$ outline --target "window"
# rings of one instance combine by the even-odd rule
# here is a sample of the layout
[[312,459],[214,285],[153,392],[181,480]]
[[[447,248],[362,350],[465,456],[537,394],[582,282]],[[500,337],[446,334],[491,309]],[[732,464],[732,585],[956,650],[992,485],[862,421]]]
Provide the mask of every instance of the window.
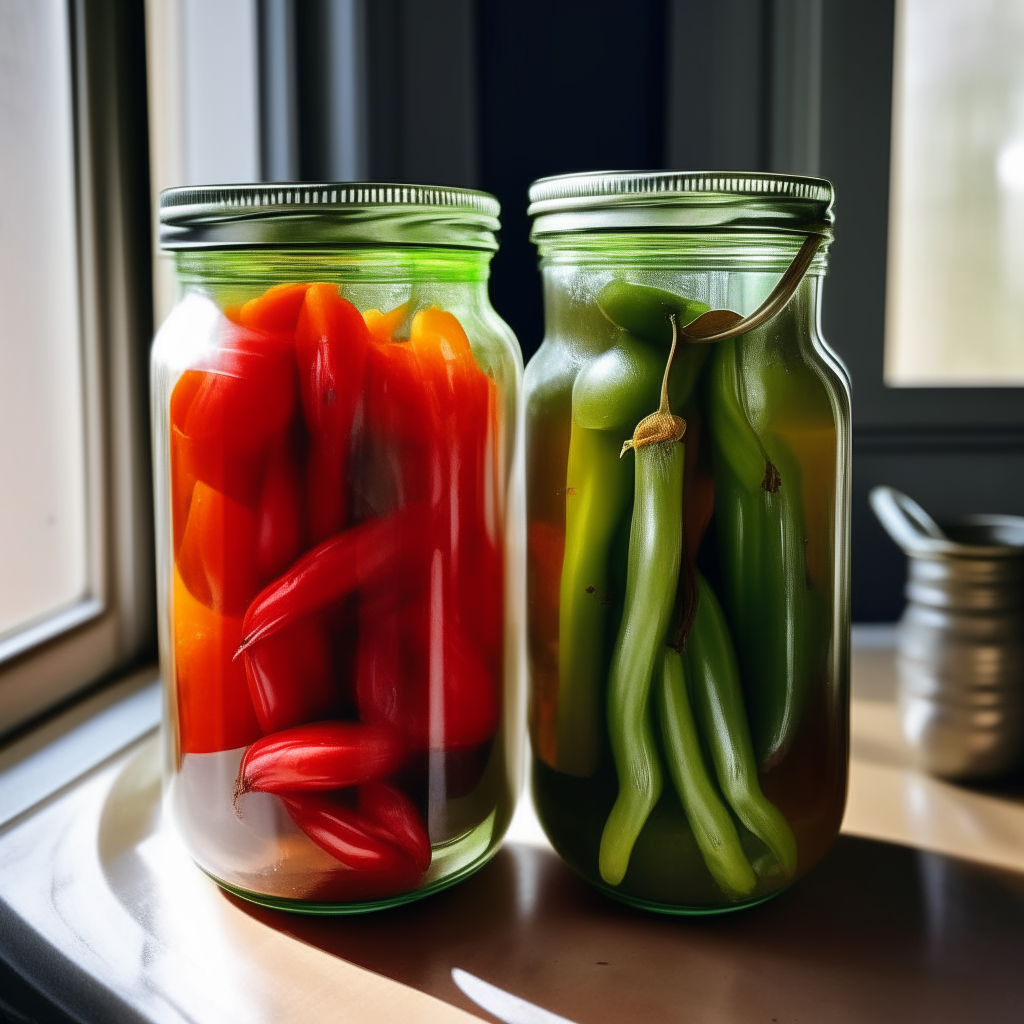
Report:
[[898,8],[896,32],[889,284],[886,336],[885,379],[891,386],[1024,385],[1024,61],[1024,4],[1018,0],[905,0]]
[[148,341],[151,334],[141,16],[111,1],[11,0],[0,6],[0,156],[3,211],[0,239],[0,520],[0,734],[148,651],[153,636],[151,515],[145,389]]
[[[895,273],[887,274],[889,227],[901,215],[898,185],[890,197],[890,151],[905,144],[892,117],[895,26],[900,5],[890,0],[872,0],[861,3],[825,3],[822,34],[821,173],[835,182],[837,198],[837,230],[823,308],[824,333],[849,366],[853,382],[853,610],[855,621],[881,621],[897,619],[904,605],[905,558],[879,526],[867,503],[867,493],[874,484],[889,484],[908,492],[939,519],[975,512],[1024,513],[1024,397],[1018,387],[982,387],[961,377],[938,386],[889,386],[885,379],[887,299],[897,301]],[[982,27],[995,4],[965,3],[955,5]],[[920,3],[919,9],[950,8],[949,3]],[[917,1],[908,0],[907,12]]]
[[9,653],[24,645],[36,627],[88,599],[87,503],[85,469],[84,371],[76,251],[74,147],[69,24],[54,4],[4,6],[0,31],[6,96],[0,107],[0,187],[4,196],[4,243],[0,253],[0,308],[4,308],[4,343],[0,349],[0,438],[0,477],[5,483],[6,498],[0,506],[0,640]]

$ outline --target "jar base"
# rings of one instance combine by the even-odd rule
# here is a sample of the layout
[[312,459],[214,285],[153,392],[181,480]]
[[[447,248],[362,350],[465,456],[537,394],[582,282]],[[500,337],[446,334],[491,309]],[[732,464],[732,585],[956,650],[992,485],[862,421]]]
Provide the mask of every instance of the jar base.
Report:
[[691,906],[666,904],[635,897],[616,891],[610,887],[592,882],[588,879],[588,884],[618,902],[634,908],[667,916],[688,917],[714,916],[733,913],[751,908],[767,902],[787,891],[793,883],[792,882],[768,893],[761,894],[751,899],[727,905],[695,905]]
[[214,876],[197,864],[216,884],[227,892],[245,901],[265,908],[312,916],[348,916],[365,914],[397,907],[437,894],[459,883],[483,868],[500,847],[500,843],[477,860],[451,875],[435,881],[419,889],[385,898],[355,903],[314,902],[306,900],[269,896],[238,887]]
[[481,823],[461,836],[434,848],[432,863],[425,874],[426,884],[415,890],[382,898],[357,902],[319,901],[265,894],[229,882],[219,877],[196,860],[197,866],[224,890],[244,900],[267,908],[317,916],[336,916],[362,914],[396,907],[440,892],[472,875],[483,867],[496,853],[508,822],[507,816],[501,829],[496,829],[497,812],[493,810]]

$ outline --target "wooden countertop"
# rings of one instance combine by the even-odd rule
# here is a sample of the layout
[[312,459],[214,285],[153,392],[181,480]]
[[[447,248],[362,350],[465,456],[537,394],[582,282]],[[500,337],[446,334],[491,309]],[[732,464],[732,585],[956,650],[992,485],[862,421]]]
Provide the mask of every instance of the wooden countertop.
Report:
[[527,804],[520,810],[505,846],[479,874],[452,890],[396,910],[355,918],[310,918],[254,908],[225,894],[193,867],[160,817],[156,744],[149,740],[0,832],[0,934],[4,958],[85,1018],[166,1021],[435,1021],[496,1020],[465,997],[451,978],[458,967],[579,1024],[626,1021],[789,1022],[1020,1020],[1024,1002],[1024,803],[1020,786],[983,791],[944,784],[916,771],[900,736],[892,689],[891,631],[858,630],[854,656],[853,755],[849,803],[843,834],[823,864],[792,889],[758,908],[715,918],[664,918],[621,907],[585,885],[551,852]]
[[851,769],[847,809],[843,824],[844,833],[940,853],[974,862],[1024,872],[1024,778],[989,787],[967,787],[945,782],[915,768],[913,753],[902,736],[895,699],[896,676],[893,654],[894,632],[891,627],[855,628],[851,717]]

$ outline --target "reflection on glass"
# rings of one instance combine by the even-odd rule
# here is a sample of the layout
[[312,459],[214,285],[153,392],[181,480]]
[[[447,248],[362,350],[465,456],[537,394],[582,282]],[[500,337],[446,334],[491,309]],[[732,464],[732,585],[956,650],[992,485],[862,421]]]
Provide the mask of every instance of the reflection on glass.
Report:
[[895,63],[889,269],[885,377],[889,385],[1024,385],[1024,59],[1024,0],[903,0],[898,6]]

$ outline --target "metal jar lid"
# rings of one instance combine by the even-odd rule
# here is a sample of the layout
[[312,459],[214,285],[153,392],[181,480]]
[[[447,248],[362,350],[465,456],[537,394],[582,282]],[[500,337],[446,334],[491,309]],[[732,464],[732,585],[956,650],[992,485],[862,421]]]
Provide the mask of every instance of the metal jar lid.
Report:
[[486,193],[463,189],[402,184],[346,183],[275,183],[171,188],[160,195],[160,246],[166,250],[364,246],[447,247],[496,251],[500,206],[496,198]]
[[531,238],[582,232],[672,232],[813,234],[832,239],[834,191],[826,179],[781,174],[721,172],[634,172],[608,171],[547,177],[534,182],[529,191],[529,214],[534,220]]

